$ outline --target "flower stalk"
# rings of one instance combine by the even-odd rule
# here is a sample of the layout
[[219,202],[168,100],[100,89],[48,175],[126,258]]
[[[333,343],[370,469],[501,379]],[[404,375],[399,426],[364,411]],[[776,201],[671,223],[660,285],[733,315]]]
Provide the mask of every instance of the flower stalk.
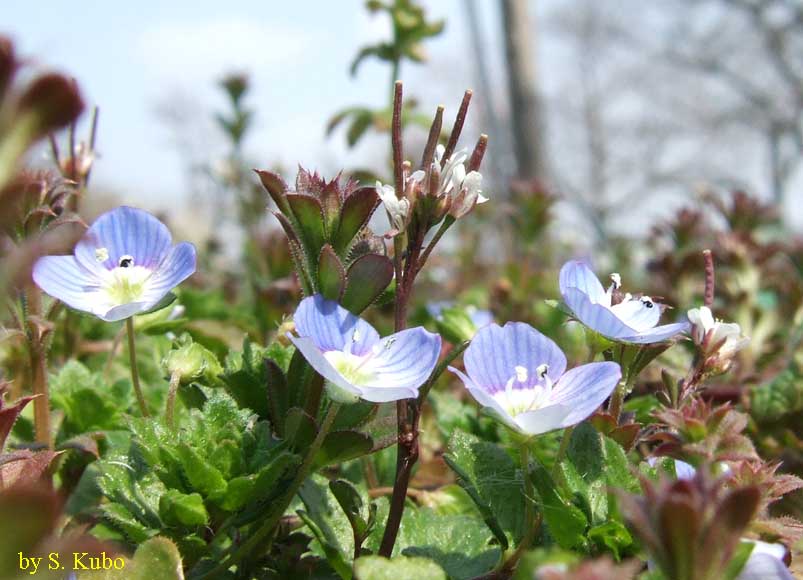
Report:
[[130,366],[132,383],[137,399],[139,407],[143,417],[150,417],[146,402],[141,388],[137,363],[135,343],[133,317],[126,318],[126,327],[128,339]]
[[169,387],[167,396],[165,413],[166,423],[169,429],[175,430],[174,412],[176,395],[180,386],[181,378],[181,372],[175,371],[170,375]]

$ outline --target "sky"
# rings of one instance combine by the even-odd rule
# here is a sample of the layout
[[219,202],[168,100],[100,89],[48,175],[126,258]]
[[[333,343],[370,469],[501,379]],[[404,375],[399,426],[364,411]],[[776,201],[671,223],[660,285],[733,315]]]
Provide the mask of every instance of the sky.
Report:
[[[365,62],[355,79],[347,71],[359,47],[390,35],[390,25],[386,15],[369,15],[362,0],[340,0],[336,2],[200,1],[170,1],[146,0],[122,3],[94,0],[77,3],[51,2],[45,10],[40,2],[14,2],[4,7],[5,30],[15,39],[18,52],[31,58],[38,68],[59,70],[76,77],[89,105],[99,105],[98,159],[92,175],[94,187],[113,190],[123,201],[163,209],[181,200],[187,188],[184,158],[178,153],[173,133],[156,112],[171,99],[191,122],[191,144],[201,149],[221,146],[212,128],[212,114],[226,104],[214,83],[227,71],[249,72],[253,88],[246,103],[257,111],[256,126],[245,146],[250,155],[266,165],[277,163],[292,169],[298,162],[328,172],[376,159],[378,142],[370,140],[350,151],[341,133],[325,139],[324,129],[331,114],[353,104],[384,105],[388,98],[388,66],[375,60]],[[402,71],[409,93],[448,94],[447,110],[455,111],[464,87],[471,83],[469,68],[455,67],[441,79],[421,67],[411,66]],[[451,16],[445,34],[426,45],[436,61],[447,62],[468,51],[465,23],[459,15],[462,0],[429,2],[430,18]],[[489,12],[482,24],[494,27],[494,12]]]
[[[372,59],[366,60],[355,78],[349,75],[349,66],[360,47],[391,36],[388,16],[368,14],[362,0],[292,2],[261,0],[216,1],[196,0],[117,2],[86,0],[80,3],[16,1],[4,5],[4,31],[16,41],[18,52],[29,58],[38,69],[56,69],[76,77],[89,105],[99,105],[98,158],[92,173],[92,188],[115,194],[115,201],[160,210],[190,207],[187,150],[201,157],[223,156],[225,140],[214,128],[213,114],[226,108],[223,96],[216,83],[226,72],[247,72],[253,85],[246,104],[256,111],[255,126],[245,144],[246,155],[260,168],[281,166],[288,178],[298,163],[332,176],[341,168],[382,168],[390,151],[387,137],[369,136],[353,149],[346,147],[343,130],[327,139],[324,128],[332,115],[348,106],[367,105],[376,108],[387,105],[390,83],[388,65]],[[418,97],[424,111],[434,111],[436,105],[445,104],[447,123],[451,122],[465,88],[478,88],[464,0],[423,0],[430,19],[447,18],[446,32],[425,44],[430,59],[426,66],[407,65],[402,71],[406,94]],[[479,24],[489,72],[492,96],[476,90],[462,145],[471,147],[481,129],[491,133],[489,156],[504,164],[510,149],[488,126],[482,126],[483,99],[488,99],[504,119],[506,81],[504,71],[501,22],[497,2],[474,0],[480,11]],[[572,97],[564,93],[572,59],[552,37],[542,32],[535,38],[539,81],[549,103],[561,103]],[[648,206],[649,219],[625,220],[627,229],[647,227],[651,221],[684,200],[677,199],[675,205]],[[161,112],[169,102],[174,115],[184,119],[181,148],[176,141],[177,133]],[[560,0],[531,3],[539,22]],[[552,153],[562,158],[573,153],[553,147]],[[791,211],[796,223],[803,221],[803,212]],[[551,131],[569,134],[554,123]],[[761,166],[761,159],[754,155],[752,165]],[[418,151],[413,139],[408,150]],[[798,205],[797,195],[787,205]]]

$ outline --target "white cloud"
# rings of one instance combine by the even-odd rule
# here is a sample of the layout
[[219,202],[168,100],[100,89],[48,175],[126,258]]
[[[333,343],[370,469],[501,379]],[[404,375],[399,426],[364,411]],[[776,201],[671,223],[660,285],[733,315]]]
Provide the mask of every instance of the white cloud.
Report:
[[311,50],[315,50],[313,39],[302,29],[252,20],[239,17],[232,17],[196,22],[161,23],[144,30],[137,42],[138,51],[150,73],[161,79],[176,79],[182,81],[208,80],[218,78],[222,73],[239,70],[285,69],[290,66],[296,67]]

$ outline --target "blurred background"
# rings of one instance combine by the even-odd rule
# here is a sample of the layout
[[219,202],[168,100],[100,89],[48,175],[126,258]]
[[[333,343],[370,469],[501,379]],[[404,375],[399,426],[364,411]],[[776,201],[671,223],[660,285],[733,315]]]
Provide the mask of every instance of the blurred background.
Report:
[[[792,0],[670,0],[647,4],[634,0],[559,2],[450,0],[422,2],[428,22],[444,25],[441,32],[422,38],[416,60],[404,59],[398,73],[422,114],[430,117],[438,103],[447,106],[446,119],[455,113],[463,88],[475,90],[466,136],[471,143],[481,130],[491,136],[485,168],[486,191],[503,200],[510,178],[537,178],[558,196],[559,228],[587,227],[586,246],[614,233],[639,234],[701,192],[740,188],[778,207],[785,225],[797,230],[803,225],[799,169],[803,138],[803,6]],[[191,223],[193,236],[202,236],[201,222],[214,229],[220,208],[213,204],[203,217],[193,202],[200,196],[219,196],[213,183],[225,170],[229,146],[215,115],[229,106],[218,82],[227,74],[244,73],[250,82],[243,102],[252,114],[242,142],[243,155],[256,167],[272,166],[293,174],[298,161],[329,176],[346,167],[387,173],[388,134],[369,129],[349,146],[347,121],[326,136],[327,125],[335,113],[356,105],[378,110],[388,105],[391,72],[386,62],[366,57],[352,76],[348,72],[360,49],[390,40],[394,25],[386,13],[367,10],[362,0],[306,4],[244,1],[232,6],[210,1],[166,3],[149,0],[123,6],[96,1],[75,5],[15,2],[4,8],[5,29],[39,68],[56,68],[75,76],[88,102],[101,108],[91,199],[103,196],[157,210],[173,210],[175,221]],[[424,142],[425,129],[411,127],[407,143]]]

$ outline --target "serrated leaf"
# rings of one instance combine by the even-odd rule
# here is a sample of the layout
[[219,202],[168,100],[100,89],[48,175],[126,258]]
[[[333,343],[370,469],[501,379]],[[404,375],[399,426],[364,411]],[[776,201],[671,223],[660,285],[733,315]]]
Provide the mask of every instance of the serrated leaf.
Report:
[[334,250],[329,244],[325,244],[321,250],[318,262],[318,287],[319,293],[328,300],[339,301],[342,296],[346,286],[346,272],[344,267]]
[[181,554],[173,542],[165,538],[157,537],[145,542],[137,548],[133,558],[131,569],[122,574],[121,577],[132,580],[184,580]]
[[354,261],[347,273],[347,286],[341,302],[343,306],[356,315],[360,314],[382,294],[393,279],[393,264],[387,257],[374,254],[367,254]]
[[458,475],[458,482],[469,495],[476,504],[483,518],[502,546],[507,546],[508,541],[505,532],[517,540],[523,533],[524,499],[521,479],[518,476],[515,464],[508,454],[500,447],[456,429],[449,443],[444,458],[447,463]]
[[194,449],[185,443],[180,443],[176,449],[184,472],[189,482],[193,488],[204,496],[213,500],[222,498],[226,491],[227,483],[221,472],[211,464]]
[[206,524],[209,517],[200,494],[196,493],[189,494],[185,494],[173,489],[169,489],[166,493],[161,496],[159,504],[159,514],[163,521],[169,525],[198,526]]

